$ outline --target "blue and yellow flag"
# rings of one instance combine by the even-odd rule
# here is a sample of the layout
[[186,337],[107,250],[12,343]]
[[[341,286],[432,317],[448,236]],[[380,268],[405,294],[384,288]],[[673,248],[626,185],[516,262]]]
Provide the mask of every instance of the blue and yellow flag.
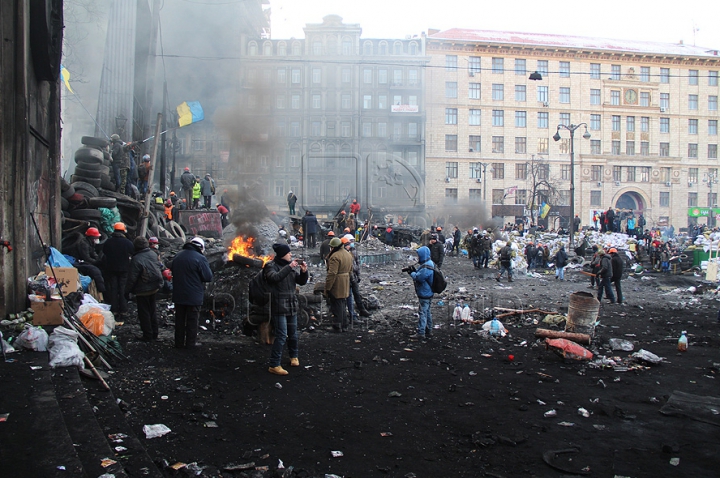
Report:
[[541,208],[541,218],[544,219],[547,215],[551,208],[552,207],[548,204],[544,202]]
[[202,107],[198,101],[193,101],[189,102],[184,102],[176,108],[179,119],[179,127],[183,127],[190,124],[198,122],[204,119],[204,113]]
[[69,82],[70,78],[70,74],[68,70],[61,63],[60,67],[60,71],[61,77],[66,87],[70,92],[74,94],[74,92],[71,87]]

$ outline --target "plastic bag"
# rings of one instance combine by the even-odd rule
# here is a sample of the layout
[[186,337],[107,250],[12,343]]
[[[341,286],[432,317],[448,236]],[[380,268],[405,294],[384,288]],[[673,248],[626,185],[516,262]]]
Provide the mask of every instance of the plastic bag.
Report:
[[109,311],[100,306],[103,304],[95,304],[89,303],[80,306],[77,313],[84,325],[93,332],[96,336],[105,335],[110,335],[114,329],[115,325],[114,315]]
[[56,327],[49,339],[49,354],[50,358],[49,365],[52,367],[76,366],[80,368],[84,368],[84,353],[78,348],[77,341],[79,335],[76,331],[61,327]]
[[592,360],[593,354],[588,350],[574,342],[564,339],[546,339],[546,348],[551,348],[565,358],[579,360]]
[[30,326],[20,333],[13,345],[18,349],[23,348],[35,351],[43,352],[47,351],[48,343],[48,335],[45,330],[38,326]]

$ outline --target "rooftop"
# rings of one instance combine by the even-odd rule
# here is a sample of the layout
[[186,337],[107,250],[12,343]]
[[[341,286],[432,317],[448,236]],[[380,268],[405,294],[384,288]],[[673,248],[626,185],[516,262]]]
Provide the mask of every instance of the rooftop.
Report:
[[682,43],[674,44],[646,41],[623,40],[548,34],[512,32],[453,28],[429,35],[430,40],[448,40],[499,43],[513,45],[546,47],[636,53],[644,53],[677,56],[708,57],[720,57],[719,49],[688,45]]

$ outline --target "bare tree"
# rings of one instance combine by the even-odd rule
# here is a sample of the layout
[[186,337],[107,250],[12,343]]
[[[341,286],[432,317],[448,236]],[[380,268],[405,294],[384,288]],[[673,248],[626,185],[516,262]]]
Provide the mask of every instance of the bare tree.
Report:
[[550,178],[549,171],[549,163],[541,158],[537,158],[533,155],[527,165],[527,180],[530,181],[531,186],[527,200],[531,216],[531,223],[537,224],[537,207],[544,202],[551,204],[551,202],[559,197],[559,191],[555,185],[557,180]]

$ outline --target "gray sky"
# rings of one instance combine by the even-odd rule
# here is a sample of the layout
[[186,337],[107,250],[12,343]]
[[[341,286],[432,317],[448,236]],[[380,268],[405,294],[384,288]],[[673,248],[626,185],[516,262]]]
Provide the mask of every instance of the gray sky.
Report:
[[360,23],[364,38],[394,38],[417,34],[431,28],[442,30],[453,28],[463,28],[557,34],[676,43],[681,41],[720,50],[720,0],[605,0],[601,2],[544,0],[305,0],[269,0],[272,11],[272,38],[303,37],[302,27],[307,23],[321,23],[323,15],[339,14],[346,23]]

